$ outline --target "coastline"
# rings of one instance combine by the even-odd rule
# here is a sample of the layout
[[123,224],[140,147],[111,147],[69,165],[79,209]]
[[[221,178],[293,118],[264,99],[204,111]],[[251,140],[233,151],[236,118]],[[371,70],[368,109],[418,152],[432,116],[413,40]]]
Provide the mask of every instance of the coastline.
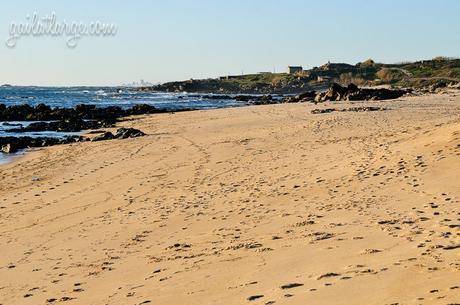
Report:
[[[148,304],[245,304],[274,302],[284,304],[355,304],[410,303],[422,299],[431,304],[458,303],[458,251],[449,248],[459,244],[458,211],[458,152],[460,120],[460,96],[456,93],[373,102],[327,102],[317,105],[307,103],[266,105],[138,116],[123,119],[121,125],[143,130],[148,136],[123,141],[87,142],[53,146],[29,153],[9,164],[1,166],[0,205],[0,240],[6,247],[0,261],[0,277],[7,280],[1,283],[0,298],[7,304],[29,304],[64,301],[69,304]],[[347,109],[358,105],[386,107],[386,112],[336,112],[314,115],[311,110],[331,108]]]

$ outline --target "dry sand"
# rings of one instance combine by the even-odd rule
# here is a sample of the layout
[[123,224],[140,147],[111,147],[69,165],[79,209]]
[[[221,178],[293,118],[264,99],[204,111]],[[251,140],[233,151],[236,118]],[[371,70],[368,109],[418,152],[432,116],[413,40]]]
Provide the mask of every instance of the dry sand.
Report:
[[[394,101],[365,103],[388,107],[388,111],[359,113],[347,112],[313,115],[310,110],[332,106],[301,104],[262,106],[148,116],[122,122],[124,127],[136,127],[150,134],[143,138],[71,145],[42,149],[0,168],[0,304],[194,304],[460,304],[460,96],[451,94],[404,98]],[[351,107],[351,103],[339,103],[336,107]]]

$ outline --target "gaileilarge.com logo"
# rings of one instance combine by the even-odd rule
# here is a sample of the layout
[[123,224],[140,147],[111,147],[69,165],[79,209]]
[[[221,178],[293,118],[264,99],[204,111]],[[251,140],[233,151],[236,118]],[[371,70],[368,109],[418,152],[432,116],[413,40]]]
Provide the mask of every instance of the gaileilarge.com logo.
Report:
[[16,47],[20,39],[24,37],[42,37],[46,36],[53,37],[66,37],[66,45],[70,48],[75,48],[83,37],[100,37],[115,36],[118,29],[117,25],[113,23],[106,23],[99,21],[85,23],[77,21],[67,22],[66,20],[58,21],[55,13],[41,17],[35,12],[31,15],[27,15],[25,21],[21,22],[11,22],[9,29],[9,36],[6,40],[5,43],[7,47],[12,48]]

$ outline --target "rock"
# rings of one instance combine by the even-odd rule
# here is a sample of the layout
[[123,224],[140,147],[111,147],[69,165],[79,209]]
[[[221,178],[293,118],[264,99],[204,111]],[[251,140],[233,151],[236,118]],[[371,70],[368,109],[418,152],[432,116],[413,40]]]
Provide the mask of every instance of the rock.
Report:
[[16,153],[18,150],[16,146],[13,144],[9,143],[4,145],[1,147],[1,150],[2,152],[7,154]]
[[245,95],[238,95],[237,97],[236,95],[234,99],[237,101],[247,102],[251,100],[257,100],[258,98],[257,96]]
[[114,135],[110,132],[105,132],[95,137],[90,141],[94,142],[101,141],[113,139],[114,137]]
[[217,100],[230,100],[235,99],[232,96],[228,95],[219,95],[215,94],[217,95],[202,95],[188,96],[191,97],[196,97],[204,99]]
[[121,128],[119,129],[118,129],[114,137],[114,138],[121,139],[134,138],[138,137],[145,136],[145,133],[137,129],[131,128]]
[[76,117],[72,117],[55,122],[38,122],[32,123],[26,127],[23,127],[9,130],[12,132],[40,132],[45,131],[68,132],[78,132],[84,130],[96,129],[103,128],[112,127],[114,122],[106,120],[84,120],[80,118]]
[[136,104],[138,105],[134,105],[129,112],[133,115],[148,114],[162,112],[153,106],[145,104]]
[[352,84],[349,84],[347,88],[349,92],[351,92],[358,91],[359,90],[358,86],[354,85],[356,84],[350,83]]
[[360,88],[353,84],[348,85],[347,87],[343,87],[338,84],[334,83],[327,92],[323,93],[318,93],[314,99],[315,102],[334,101],[344,101],[367,100],[380,100],[395,99],[400,97],[412,91],[408,90],[393,90],[382,88],[377,89],[365,88]]
[[249,104],[256,105],[266,105],[275,104],[279,103],[279,100],[273,99],[274,98],[270,95],[263,95],[249,101]]
[[309,92],[305,92],[293,97],[289,97],[284,99],[283,102],[286,103],[292,103],[305,102],[309,102],[314,100],[317,94],[316,91],[307,91]]
[[74,136],[62,138],[40,137],[36,138],[28,137],[0,137],[0,143],[1,151],[5,153],[12,153],[16,152],[21,149],[36,147],[43,147],[56,145],[61,144],[66,144],[73,143],[84,140],[84,137]]
[[[115,122],[117,118],[119,118],[134,115],[169,112],[166,110],[162,110],[149,105],[144,104],[134,105],[131,109],[126,109],[116,106],[112,106],[101,108],[99,108],[94,105],[86,105],[84,104],[78,105],[74,108],[51,108],[50,106],[42,104],[33,107],[27,104],[23,105],[15,105],[7,107],[3,104],[0,104],[0,121],[62,121],[72,119],[76,119],[100,121],[106,121]],[[193,109],[184,109],[188,111]]]
[[336,83],[333,83],[332,85],[326,93],[324,97],[322,98],[325,100],[333,101],[337,101],[344,100],[345,95],[350,92],[348,89],[343,87]]

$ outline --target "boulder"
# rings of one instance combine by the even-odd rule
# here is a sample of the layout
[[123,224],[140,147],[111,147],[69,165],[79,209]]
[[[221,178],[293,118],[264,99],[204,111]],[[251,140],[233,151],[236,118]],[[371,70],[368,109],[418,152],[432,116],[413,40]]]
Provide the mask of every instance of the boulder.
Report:
[[119,139],[135,138],[138,137],[145,136],[145,133],[137,129],[131,128],[119,128],[114,136],[114,138]]
[[114,135],[110,132],[105,132],[93,138],[92,139],[91,141],[95,142],[99,141],[110,140],[114,138]]
[[159,112],[159,110],[153,106],[145,104],[137,104],[132,107],[130,111],[130,114],[134,115],[147,114]]
[[307,102],[314,101],[315,98],[317,94],[316,91],[307,91],[309,92],[305,92],[298,95],[286,98],[282,101],[285,103],[290,103]]

